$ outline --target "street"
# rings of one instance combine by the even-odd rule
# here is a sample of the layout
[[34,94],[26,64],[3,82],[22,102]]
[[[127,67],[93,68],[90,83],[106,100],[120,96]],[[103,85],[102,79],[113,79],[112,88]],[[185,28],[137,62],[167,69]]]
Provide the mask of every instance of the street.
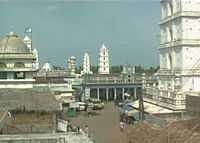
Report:
[[82,115],[78,116],[78,117],[71,120],[71,123],[76,126],[80,126],[84,130],[85,125],[88,125],[89,129],[89,134],[95,141],[95,143],[125,143],[126,141],[126,137],[125,133],[121,132],[119,126],[119,114],[118,107],[115,106],[114,103],[110,102],[110,103],[105,104],[105,108],[102,110],[95,112],[98,114],[96,115],[90,116],[90,117]]

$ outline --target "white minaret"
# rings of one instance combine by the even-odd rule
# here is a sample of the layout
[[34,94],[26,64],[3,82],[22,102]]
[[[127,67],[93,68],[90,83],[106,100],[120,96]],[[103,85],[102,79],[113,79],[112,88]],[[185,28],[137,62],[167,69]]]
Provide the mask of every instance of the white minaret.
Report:
[[98,71],[99,69],[99,74],[109,74],[110,73],[109,64],[109,57],[108,50],[104,44],[103,44],[101,49],[99,51],[99,67]]
[[156,103],[162,106],[165,106],[174,110],[180,110],[185,109],[185,96],[189,93],[196,92],[200,92],[200,72],[198,72],[200,69],[200,7],[200,0],[161,0],[161,10],[160,33],[161,36],[160,41],[160,50],[159,48],[160,56],[160,71],[158,72],[159,82],[158,88],[159,90],[158,92],[152,91],[152,93],[149,92],[147,97],[151,99],[157,100]]
[[83,70],[81,72],[82,75],[88,74],[92,74],[92,71],[90,69],[90,58],[88,53],[87,52],[84,54],[83,61]]
[[30,37],[26,35],[23,40],[25,44],[26,44],[30,51],[32,50],[32,40],[29,38]]
[[33,66],[34,66],[34,68],[38,70],[39,68],[39,58],[37,49],[33,49],[32,46],[32,42],[31,38],[28,38],[30,37],[26,35],[23,40],[27,47],[29,48],[30,52],[32,52],[36,57],[36,61]]
[[39,61],[38,50],[34,48],[33,51],[33,53],[36,57],[36,61],[34,65],[37,70],[39,69]]
[[75,75],[76,73],[76,57],[72,56],[67,60],[68,64],[68,71],[70,75]]

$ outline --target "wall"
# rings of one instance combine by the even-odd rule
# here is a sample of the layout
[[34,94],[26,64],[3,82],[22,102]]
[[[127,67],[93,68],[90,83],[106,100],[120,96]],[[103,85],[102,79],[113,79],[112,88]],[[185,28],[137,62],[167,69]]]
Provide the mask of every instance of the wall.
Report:
[[15,143],[93,143],[93,141],[89,138],[87,136],[75,133],[54,133],[52,134],[30,134],[10,135],[0,135],[0,143],[6,143],[10,142]]
[[196,11],[200,12],[200,0],[182,0],[182,9],[184,9],[184,11]]
[[200,96],[187,96],[186,99],[186,111],[189,113],[196,113],[200,114],[200,103],[199,105],[200,101]]

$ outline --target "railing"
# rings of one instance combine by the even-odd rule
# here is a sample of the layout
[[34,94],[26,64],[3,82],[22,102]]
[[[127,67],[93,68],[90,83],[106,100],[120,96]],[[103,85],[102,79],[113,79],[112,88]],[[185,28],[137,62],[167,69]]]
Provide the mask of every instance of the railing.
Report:
[[159,104],[157,105],[173,109],[183,109],[185,106],[185,96],[181,93],[179,93],[179,94],[173,91],[163,90],[161,90],[157,88],[148,87],[144,90],[146,90],[144,98],[145,101],[150,102],[154,104]]
[[140,80],[135,81],[137,80],[128,80],[130,81],[126,80],[88,80],[84,83],[89,84],[132,84],[137,83],[138,84],[142,84],[142,80],[138,81]]

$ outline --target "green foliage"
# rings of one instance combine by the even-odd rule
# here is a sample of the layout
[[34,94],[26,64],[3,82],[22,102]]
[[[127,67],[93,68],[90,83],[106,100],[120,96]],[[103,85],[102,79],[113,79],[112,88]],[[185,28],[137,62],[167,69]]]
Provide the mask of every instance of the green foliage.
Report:
[[150,67],[146,69],[140,65],[138,66],[136,66],[136,73],[140,73],[153,74],[159,70],[159,66],[153,67],[154,66],[150,66]]
[[53,65],[53,69],[56,70],[64,70],[64,68],[62,67]]
[[94,65],[91,66],[91,71],[95,74],[99,73],[98,72],[98,66]]
[[123,68],[123,66],[121,65],[114,65],[116,66],[111,66],[110,69],[110,73],[113,74],[120,74],[122,72]]

